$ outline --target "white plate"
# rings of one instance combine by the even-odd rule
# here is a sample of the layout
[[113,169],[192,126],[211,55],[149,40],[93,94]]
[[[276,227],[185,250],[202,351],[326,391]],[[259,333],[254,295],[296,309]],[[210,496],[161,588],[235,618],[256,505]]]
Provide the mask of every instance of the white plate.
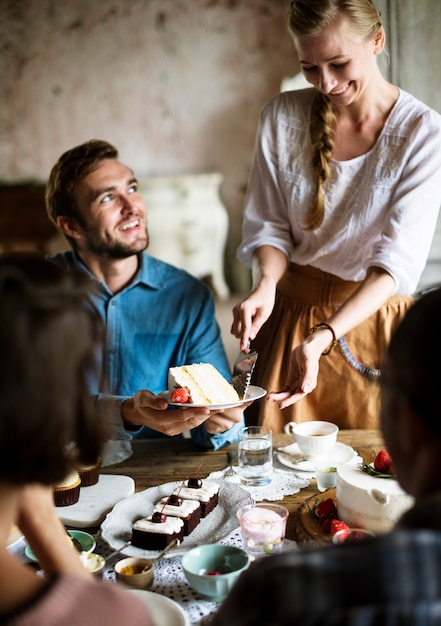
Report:
[[190,626],[189,618],[182,608],[174,601],[162,595],[147,590],[129,589],[126,592],[136,595],[147,607],[156,626]]
[[93,486],[81,487],[79,501],[72,505],[61,507],[56,507],[58,515],[64,524],[76,528],[85,528],[97,526],[103,521],[107,513],[114,507],[116,503],[131,495],[135,492],[135,482],[131,477],[123,475],[114,475],[100,474],[98,483]]
[[[315,473],[315,468],[318,458],[314,460],[305,459],[304,455],[300,450],[297,444],[295,443],[279,448],[277,453],[278,459],[283,465],[296,470]],[[336,441],[336,444],[328,454],[320,457],[320,460],[326,459],[335,464],[344,464],[353,461],[357,455],[356,451],[352,447]]]
[[[203,518],[195,529],[183,541],[180,547],[169,552],[171,556],[181,553],[181,549],[185,550],[204,543],[215,543],[238,527],[239,523],[236,516],[236,511],[245,504],[254,503],[250,494],[238,485],[224,481],[220,483],[219,496],[219,503],[207,517]],[[162,497],[169,496],[175,488],[180,486],[182,482],[171,482],[144,490],[118,503],[108,515],[102,524],[102,537],[114,550],[118,550],[131,539],[133,523],[142,517],[146,517],[152,513],[154,506]],[[130,556],[141,556],[154,557],[159,553],[155,551],[149,551],[130,545],[123,550],[123,554]]]
[[207,408],[211,410],[221,410],[231,408],[242,405],[242,404],[259,399],[263,397],[267,394],[267,391],[259,386],[250,385],[244,399],[239,401],[239,402],[227,404],[192,404],[174,403],[169,400],[169,391],[164,391],[158,394],[160,396],[166,399],[170,406],[174,406],[182,408]]

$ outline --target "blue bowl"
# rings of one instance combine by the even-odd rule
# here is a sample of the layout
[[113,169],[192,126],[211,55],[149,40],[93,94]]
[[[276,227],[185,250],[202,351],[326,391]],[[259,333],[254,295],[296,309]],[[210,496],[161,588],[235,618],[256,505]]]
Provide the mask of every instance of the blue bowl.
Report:
[[249,556],[245,551],[237,547],[220,544],[210,544],[196,547],[182,556],[182,567],[187,580],[192,588],[198,592],[201,596],[212,601],[220,601],[224,599],[240,575],[250,564]]

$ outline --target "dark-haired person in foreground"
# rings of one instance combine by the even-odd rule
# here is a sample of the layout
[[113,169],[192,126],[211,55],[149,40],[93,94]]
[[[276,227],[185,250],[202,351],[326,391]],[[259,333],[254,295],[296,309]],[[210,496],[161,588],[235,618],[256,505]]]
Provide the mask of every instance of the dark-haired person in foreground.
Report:
[[381,376],[382,396],[381,423],[386,446],[391,454],[399,483],[415,500],[415,506],[405,513],[391,532],[361,542],[300,551],[262,559],[243,574],[213,620],[212,626],[292,626],[296,625],[419,626],[437,626],[441,624],[441,473],[438,468],[441,455],[441,431],[438,357],[441,352],[441,330],[437,322],[441,317],[441,290],[437,289],[425,295],[410,309],[392,337]]
[[[107,626],[151,626],[152,622],[145,607],[134,597],[114,584],[98,582],[87,572],[66,536],[66,531],[55,510],[52,484],[66,477],[69,467],[66,451],[74,441],[84,463],[94,463],[100,453],[101,428],[93,409],[85,378],[87,369],[93,370],[101,326],[84,305],[86,287],[73,272],[67,275],[52,263],[32,256],[18,259],[0,256],[0,580],[0,624],[14,626],[83,626],[103,624]],[[35,569],[19,560],[6,546],[11,529],[18,526],[26,538],[45,573],[43,578]]]
[[91,140],[64,153],[53,167],[47,185],[46,200],[49,217],[67,239],[73,250],[55,256],[57,262],[67,267],[79,269],[92,279],[97,288],[93,300],[106,326],[106,338],[103,370],[108,378],[111,393],[106,393],[102,386],[91,386],[91,392],[97,395],[97,411],[115,431],[115,439],[128,440],[134,436],[146,437],[171,436],[190,430],[192,439],[205,448],[218,448],[236,440],[238,431],[243,422],[243,407],[214,412],[189,405],[184,409],[169,410],[165,399],[157,395],[168,387],[168,367],[204,362],[213,364],[228,380],[231,376],[215,315],[213,298],[208,288],[200,281],[183,271],[150,256],[145,251],[149,243],[146,208],[133,172],[118,160],[117,149],[105,141]]

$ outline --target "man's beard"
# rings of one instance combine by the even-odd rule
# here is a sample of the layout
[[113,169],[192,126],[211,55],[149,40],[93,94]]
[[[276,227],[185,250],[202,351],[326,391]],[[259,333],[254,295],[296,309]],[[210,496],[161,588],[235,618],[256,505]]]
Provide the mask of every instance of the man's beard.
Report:
[[[147,249],[149,242],[149,235],[146,227],[145,234],[145,239],[139,239],[135,242],[131,244],[125,244],[116,240],[104,240],[98,237],[94,237],[94,230],[89,230],[88,234],[88,247],[89,251],[101,257],[105,257],[113,259],[122,259],[127,258]],[[98,235],[100,231],[95,231]]]

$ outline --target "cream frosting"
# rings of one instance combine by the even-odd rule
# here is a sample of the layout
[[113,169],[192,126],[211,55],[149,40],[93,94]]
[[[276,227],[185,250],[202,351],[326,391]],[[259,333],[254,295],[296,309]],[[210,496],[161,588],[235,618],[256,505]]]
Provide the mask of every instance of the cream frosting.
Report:
[[167,504],[168,497],[164,497],[154,506],[154,511],[159,511],[169,515],[184,518],[186,518],[197,510],[200,506],[199,502],[195,500],[183,500],[182,504],[179,506]]
[[179,367],[174,367],[169,369],[168,380],[169,393],[171,394],[176,387],[186,387],[190,390],[191,403],[196,404],[225,404],[239,402],[239,396],[233,387],[216,369],[213,365],[205,363],[201,363]]
[[166,534],[168,535],[180,533],[184,524],[181,518],[171,516],[167,518],[165,522],[157,523],[151,521],[151,515],[150,517],[137,520],[133,525],[133,529],[143,532],[149,532],[157,534]]
[[58,482],[54,485],[54,489],[65,489],[72,488],[76,486],[81,483],[81,480],[79,474],[76,470],[72,470],[66,475],[64,479]]
[[387,478],[379,478],[362,471],[357,465],[342,465],[337,468],[336,497],[338,518],[345,522],[353,528],[364,528],[377,533],[386,532],[392,528],[402,514],[413,505],[413,497],[404,492],[396,480]]
[[208,502],[214,495],[218,493],[220,487],[219,484],[212,482],[205,482],[204,480],[202,487],[198,488],[192,488],[186,487],[180,488],[176,488],[173,493],[178,494],[184,499],[195,500],[202,502]]

